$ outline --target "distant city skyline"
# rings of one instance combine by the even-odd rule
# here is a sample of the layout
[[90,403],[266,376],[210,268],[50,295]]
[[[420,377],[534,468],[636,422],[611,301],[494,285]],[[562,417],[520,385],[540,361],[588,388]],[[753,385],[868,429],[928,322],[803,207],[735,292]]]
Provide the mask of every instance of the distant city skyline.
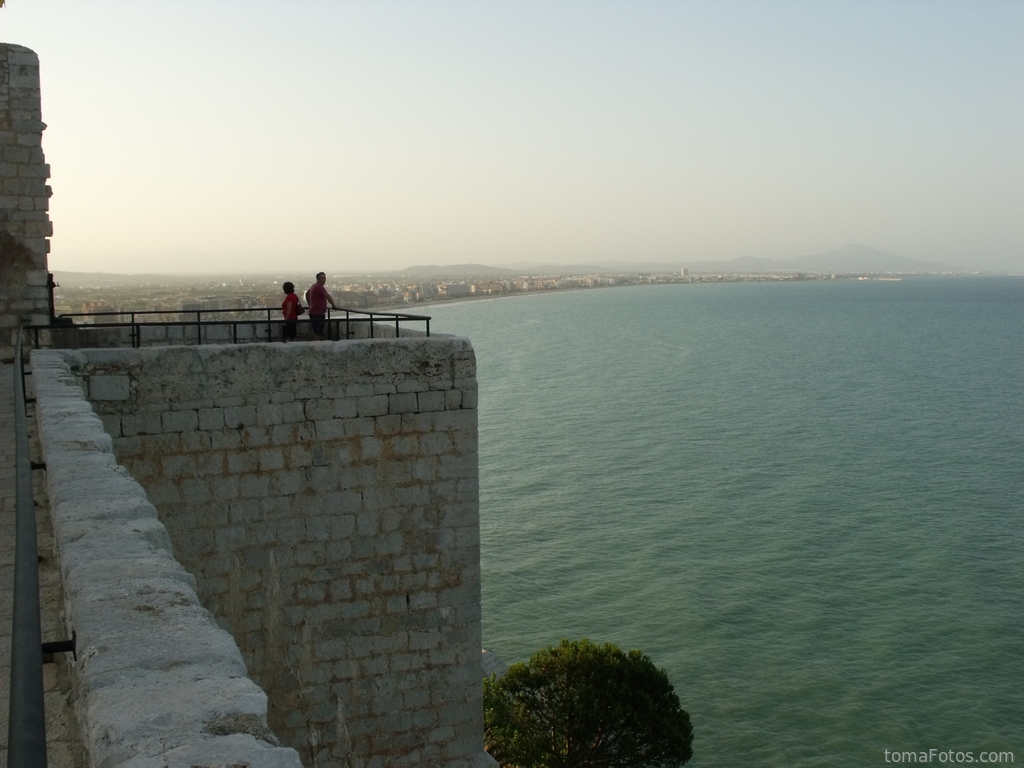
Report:
[[415,265],[720,261],[740,257],[791,259],[862,243],[908,258],[966,269],[1024,272],[1024,5],[1013,0],[856,2],[738,0],[722,2],[358,2],[222,0],[140,3],[127,0],[10,0],[0,11],[0,40],[30,47],[40,57],[45,149],[53,186],[51,270],[125,273],[250,272],[321,269],[352,273],[402,269]]

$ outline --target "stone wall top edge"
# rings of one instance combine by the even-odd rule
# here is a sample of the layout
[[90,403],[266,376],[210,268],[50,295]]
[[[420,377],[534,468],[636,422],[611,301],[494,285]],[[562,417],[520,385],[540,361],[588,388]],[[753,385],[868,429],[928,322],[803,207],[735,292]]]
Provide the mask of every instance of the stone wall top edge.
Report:
[[0,41],[0,55],[8,55],[12,53],[23,54],[31,54],[38,62],[38,56],[33,50],[20,44],[8,43]]
[[[87,375],[95,371],[138,369],[174,377],[225,376],[237,375],[240,369],[265,371],[268,375],[293,373],[297,379],[314,382],[336,377],[352,380],[381,380],[382,376],[445,380],[470,379],[476,376],[475,352],[469,339],[461,337],[421,337],[324,342],[225,344],[131,348],[102,348],[71,350],[54,350],[76,375]],[[255,381],[245,381],[246,388],[259,387]]]

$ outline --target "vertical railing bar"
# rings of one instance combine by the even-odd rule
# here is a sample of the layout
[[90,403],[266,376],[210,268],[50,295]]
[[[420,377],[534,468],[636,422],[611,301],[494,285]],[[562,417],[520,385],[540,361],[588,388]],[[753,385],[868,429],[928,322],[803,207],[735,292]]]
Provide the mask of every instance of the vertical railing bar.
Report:
[[39,601],[38,555],[27,426],[21,372],[23,366],[21,332],[16,342],[14,388],[15,409],[16,513],[14,592],[12,628],[8,746],[8,765],[20,768],[45,768],[47,764],[42,665],[42,646]]

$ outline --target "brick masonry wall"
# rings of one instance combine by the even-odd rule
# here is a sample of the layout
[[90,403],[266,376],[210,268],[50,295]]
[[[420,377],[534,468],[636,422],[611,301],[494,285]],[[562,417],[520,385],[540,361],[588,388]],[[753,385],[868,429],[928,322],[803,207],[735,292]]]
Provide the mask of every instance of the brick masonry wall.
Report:
[[434,337],[310,344],[268,344],[63,352],[112,438],[116,456],[142,484],[168,530],[178,559],[196,577],[199,597],[237,641],[253,679],[269,694],[268,723],[284,743],[296,749],[307,766],[462,766],[491,764],[482,747],[478,494],[475,357],[467,340]]
[[45,183],[50,174],[42,152],[42,133],[46,126],[41,120],[38,58],[34,52],[21,46],[0,43],[0,359],[11,359],[16,330],[22,323],[46,323],[49,319],[49,296],[47,286],[47,256],[52,228],[48,214],[50,187]]

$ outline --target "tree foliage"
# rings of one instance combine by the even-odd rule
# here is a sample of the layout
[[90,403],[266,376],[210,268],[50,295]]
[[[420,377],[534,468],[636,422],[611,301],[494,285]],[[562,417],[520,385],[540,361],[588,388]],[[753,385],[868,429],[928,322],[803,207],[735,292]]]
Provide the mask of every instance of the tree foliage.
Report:
[[512,768],[677,768],[692,757],[692,726],[664,671],[657,669],[648,657],[635,649],[626,653],[611,643],[599,645],[585,639],[574,641],[564,640],[533,655],[526,663],[512,665],[503,677],[484,680],[485,746],[500,764]]

